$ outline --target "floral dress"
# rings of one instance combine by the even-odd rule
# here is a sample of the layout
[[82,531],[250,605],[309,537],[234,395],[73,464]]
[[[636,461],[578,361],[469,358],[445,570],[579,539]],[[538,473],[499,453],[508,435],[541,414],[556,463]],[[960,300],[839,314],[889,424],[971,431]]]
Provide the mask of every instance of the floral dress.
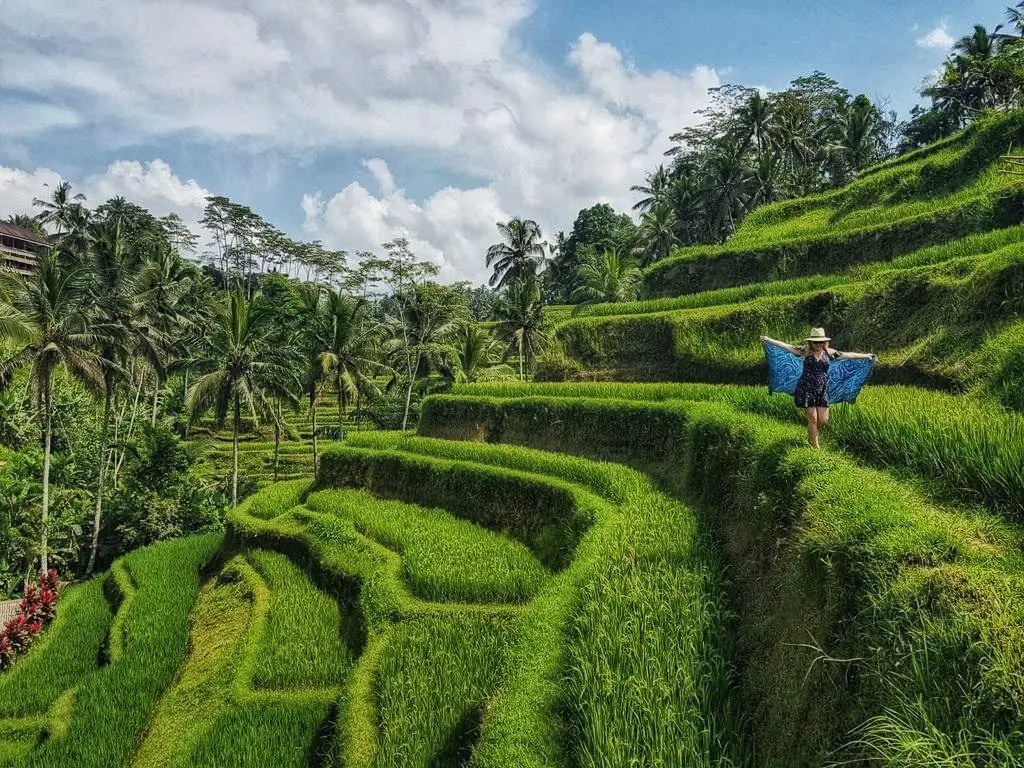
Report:
[[819,360],[812,352],[804,356],[803,371],[797,384],[794,395],[796,406],[803,408],[823,408],[829,406],[829,369],[831,360],[840,357],[840,352],[824,353]]

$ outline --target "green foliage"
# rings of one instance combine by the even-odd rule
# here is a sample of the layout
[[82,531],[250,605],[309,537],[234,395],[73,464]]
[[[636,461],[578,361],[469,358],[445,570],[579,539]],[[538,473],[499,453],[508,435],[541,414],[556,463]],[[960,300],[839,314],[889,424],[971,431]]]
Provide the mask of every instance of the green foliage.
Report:
[[[213,534],[166,542],[139,550],[118,561],[106,579],[91,581],[60,600],[53,630],[24,660],[23,673],[14,668],[11,684],[32,688],[38,679],[39,690],[26,695],[34,699],[31,708],[50,706],[36,721],[50,736],[25,750],[18,764],[28,766],[106,766],[127,764],[157,702],[178,671],[187,651],[188,615],[199,591],[199,569],[220,545],[220,536]],[[104,590],[116,609],[113,625],[109,624],[110,610],[103,598]],[[111,706],[116,701],[117,717],[111,717]],[[103,652],[96,652],[107,634]],[[13,698],[28,701],[23,692]],[[60,695],[52,699],[62,686],[66,686]]]
[[[990,335],[1015,323],[1024,304],[1020,275],[1023,250],[1018,242],[988,253],[917,266],[918,260],[940,256],[940,251],[917,255],[904,268],[866,273],[866,279],[791,295],[787,291],[810,287],[812,280],[761,285],[761,291],[727,290],[706,295],[706,301],[738,299],[738,303],[700,306],[704,301],[695,296],[693,306],[648,313],[585,316],[566,322],[555,333],[565,352],[585,368],[605,370],[621,378],[665,379],[753,384],[765,380],[765,366],[758,336],[801,338],[809,326],[822,326],[832,331],[838,349],[876,352],[881,360],[875,375],[878,381],[961,388],[984,387],[988,374],[999,372],[1003,355],[1012,368],[1013,344],[991,343]],[[997,244],[1004,236],[994,233],[943,252],[957,253]],[[655,301],[654,310],[677,302]]]
[[1016,113],[980,121],[944,145],[922,154],[908,156],[867,173],[842,189],[762,207],[746,219],[732,240],[724,246],[685,249],[658,263],[646,273],[644,293],[652,298],[682,294],[795,276],[834,273],[865,262],[887,261],[916,249],[985,230],[1017,224],[1021,219],[1021,194],[1011,177],[1001,173],[992,165],[1009,144],[1021,143],[1023,114]]
[[168,425],[161,423],[153,427],[144,425],[140,436],[130,452],[130,457],[123,471],[122,483],[110,502],[107,524],[116,535],[104,538],[106,560],[131,549],[165,539],[220,527],[227,502],[225,497],[210,487],[199,484],[195,471],[197,460],[195,448],[182,442]]
[[402,555],[406,576],[413,594],[425,600],[479,602],[522,602],[531,598],[542,585],[547,572],[522,544],[453,517],[443,509],[427,509],[399,502],[380,500],[362,491],[350,490],[319,491],[308,498],[307,505],[311,510],[337,515],[352,520],[360,533]]
[[506,651],[514,635],[515,625],[505,620],[469,615],[440,620],[419,620],[403,623],[392,632],[377,668],[376,700],[381,719],[377,750],[372,763],[374,767],[460,765],[467,761],[477,737],[486,700],[504,676]]

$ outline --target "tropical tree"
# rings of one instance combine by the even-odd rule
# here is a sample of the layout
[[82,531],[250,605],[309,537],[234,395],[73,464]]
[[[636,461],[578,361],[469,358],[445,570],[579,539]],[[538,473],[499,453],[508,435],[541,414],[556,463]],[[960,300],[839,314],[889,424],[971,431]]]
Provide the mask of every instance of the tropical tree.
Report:
[[276,417],[268,398],[270,391],[285,387],[285,382],[294,377],[293,369],[288,366],[279,351],[273,349],[269,341],[273,328],[273,314],[267,311],[257,299],[247,299],[241,289],[236,289],[219,309],[209,333],[207,357],[197,361],[197,367],[208,371],[197,381],[189,392],[187,406],[190,420],[195,420],[212,409],[217,427],[223,426],[230,414],[232,422],[232,505],[238,505],[238,457],[239,437],[243,410],[256,426],[263,417]]
[[37,409],[40,414],[44,460],[43,465],[40,540],[40,559],[42,572],[48,571],[48,535],[54,406],[54,376],[62,369],[97,396],[103,396],[105,389],[103,371],[94,349],[97,336],[92,332],[86,309],[87,289],[82,270],[62,268],[55,252],[41,255],[32,276],[23,281],[12,273],[0,272],[0,294],[6,301],[0,308],[0,338],[18,347],[12,356],[0,362],[0,390],[8,386],[15,370],[24,367],[29,369],[35,392]]
[[117,217],[97,222],[90,230],[91,245],[88,290],[91,324],[98,343],[98,359],[104,379],[103,414],[100,439],[100,458],[94,502],[93,528],[90,552],[86,573],[91,573],[95,565],[99,541],[112,412],[116,388],[123,374],[128,356],[137,355],[161,371],[159,346],[162,340],[148,323],[144,314],[146,303],[138,280],[141,261],[123,236],[121,218]]
[[485,371],[498,373],[511,370],[503,365],[497,365],[501,355],[499,344],[492,334],[475,324],[466,324],[456,335],[452,344],[454,355],[454,366],[455,380],[460,383],[477,381]]
[[500,290],[511,284],[536,275],[538,271],[538,266],[544,257],[541,229],[535,221],[516,217],[505,223],[498,222],[497,227],[502,241],[489,247],[486,256],[486,266],[494,270],[489,283],[491,287]]
[[336,386],[339,423],[343,420],[346,406],[361,394],[371,396],[377,392],[369,373],[374,370],[379,370],[384,367],[374,359],[375,336],[368,312],[370,306],[366,299],[347,295],[340,290],[327,292],[326,311],[326,348],[320,356],[325,377]]
[[536,357],[546,344],[547,336],[544,327],[544,313],[539,284],[536,278],[527,278],[508,287],[496,306],[496,316],[498,320],[495,330],[495,335],[506,344],[505,360],[514,354],[518,357],[520,378],[525,381],[525,371],[532,367]]
[[87,198],[82,194],[73,194],[71,183],[61,180],[53,190],[50,199],[33,198],[33,205],[42,209],[37,218],[41,224],[52,226],[58,235],[66,233],[72,226],[72,220],[82,209],[81,203]]
[[655,170],[647,175],[645,184],[632,186],[631,191],[644,195],[638,202],[633,205],[633,210],[644,212],[656,205],[666,203],[672,184],[672,178],[663,165],[659,165]]
[[[676,215],[668,204],[659,203],[641,217],[640,228],[640,238],[643,257],[643,265],[647,266],[668,256],[672,248],[679,243]],[[612,249],[606,253],[614,253]]]
[[621,302],[635,299],[642,279],[642,272],[631,258],[622,256],[615,250],[606,250],[600,253],[592,253],[585,257],[579,269],[579,287],[574,294],[574,299],[580,306],[600,302]]
[[747,145],[752,144],[755,151],[761,153],[767,151],[770,146],[775,113],[772,103],[758,90],[753,90],[748,99],[739,109],[736,114],[736,135],[742,144]]

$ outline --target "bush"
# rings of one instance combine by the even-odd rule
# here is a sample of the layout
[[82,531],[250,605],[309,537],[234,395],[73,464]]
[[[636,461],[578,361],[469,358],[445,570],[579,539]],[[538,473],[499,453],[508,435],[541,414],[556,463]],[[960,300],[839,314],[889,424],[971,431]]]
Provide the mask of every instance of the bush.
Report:
[[144,424],[142,435],[130,453],[130,458],[123,472],[123,484],[109,501],[105,526],[114,532],[114,537],[105,537],[104,557],[106,561],[122,552],[157,541],[221,527],[224,511],[227,505],[226,497],[200,481],[196,471],[198,459],[195,447],[181,441],[168,424],[160,423],[153,427]]

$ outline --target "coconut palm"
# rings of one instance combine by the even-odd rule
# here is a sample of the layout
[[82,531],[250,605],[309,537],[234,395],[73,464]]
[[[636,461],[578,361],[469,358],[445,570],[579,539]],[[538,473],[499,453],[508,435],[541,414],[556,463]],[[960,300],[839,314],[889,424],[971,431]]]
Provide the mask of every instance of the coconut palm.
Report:
[[755,90],[737,112],[736,116],[737,120],[736,132],[739,139],[745,147],[752,144],[757,152],[763,152],[770,146],[774,117],[774,111],[771,104],[759,91]]
[[317,419],[319,400],[325,381],[325,374],[322,356],[327,347],[327,329],[326,325],[324,291],[321,286],[311,283],[303,283],[299,288],[301,332],[298,341],[302,356],[301,374],[302,388],[309,404],[311,424],[314,475],[317,470],[319,457],[318,448]]
[[880,134],[881,128],[878,112],[872,103],[864,96],[858,96],[841,114],[835,129],[836,139],[832,147],[833,151],[846,161],[849,166],[854,172],[858,172],[874,162],[881,157],[884,147],[883,140]]
[[328,291],[326,304],[327,348],[320,356],[325,377],[336,386],[339,424],[343,420],[346,406],[361,394],[371,396],[376,393],[376,388],[368,375],[370,371],[384,367],[373,358],[375,338],[368,316],[369,304],[364,298],[347,295],[340,291]]
[[659,165],[655,170],[647,175],[645,184],[632,186],[630,191],[642,194],[643,198],[633,205],[633,210],[645,212],[657,204],[665,203],[670,194],[672,183],[671,177],[663,165]]
[[514,283],[537,274],[539,265],[545,256],[541,229],[535,221],[516,217],[505,223],[498,223],[497,228],[503,241],[489,247],[486,256],[486,266],[495,270],[489,282],[491,287],[500,290]]
[[475,324],[467,324],[459,332],[452,343],[452,350],[454,354],[454,377],[457,382],[468,383],[477,381],[485,371],[493,373],[500,373],[512,370],[504,365],[498,365],[501,353],[498,343],[492,334]]
[[668,256],[672,248],[679,243],[676,232],[677,228],[677,220],[675,214],[669,205],[661,203],[656,205],[641,217],[640,226],[640,234],[643,259],[643,265],[647,266]]
[[230,413],[232,421],[232,505],[238,505],[238,458],[239,436],[243,409],[256,425],[262,417],[274,418],[274,411],[267,396],[294,375],[278,350],[273,349],[269,340],[273,330],[273,316],[256,298],[247,300],[242,290],[235,290],[226,304],[221,305],[208,335],[209,348],[206,357],[198,362],[198,367],[209,370],[194,385],[188,394],[187,405],[190,420],[194,421],[212,408],[217,426],[223,426]]
[[49,493],[53,429],[53,391],[54,377],[59,369],[63,369],[95,395],[102,396],[105,390],[103,371],[94,349],[97,336],[91,331],[85,305],[87,294],[82,270],[62,268],[55,253],[41,254],[33,276],[23,281],[12,273],[0,272],[0,296],[6,297],[6,303],[0,306],[0,338],[18,347],[15,353],[0,363],[0,390],[7,387],[15,370],[28,366],[35,391],[37,408],[41,415],[44,454],[40,538],[41,571],[48,570]]
[[83,207],[79,204],[87,198],[82,194],[72,194],[71,183],[61,180],[54,189],[49,200],[37,198],[33,199],[33,205],[42,209],[37,218],[41,224],[52,226],[59,235],[68,231],[72,214]]
[[138,280],[141,261],[123,236],[120,219],[107,219],[94,224],[90,230],[90,262],[88,291],[92,329],[97,338],[100,363],[104,380],[104,402],[100,441],[100,458],[94,504],[93,530],[87,572],[92,573],[97,557],[112,410],[116,390],[129,356],[138,355],[160,370],[160,335],[145,319],[146,302]]
[[544,328],[544,313],[539,284],[535,278],[528,278],[511,285],[497,303],[495,311],[498,323],[495,329],[496,336],[506,343],[505,360],[514,354],[519,358],[519,371],[521,380],[525,380],[525,369],[531,367],[536,356],[546,344],[547,338]]
[[617,251],[608,249],[600,253],[593,252],[585,256],[578,271],[580,285],[574,293],[573,298],[580,306],[601,302],[613,303],[634,300],[643,275],[635,262],[630,258],[621,256]]

